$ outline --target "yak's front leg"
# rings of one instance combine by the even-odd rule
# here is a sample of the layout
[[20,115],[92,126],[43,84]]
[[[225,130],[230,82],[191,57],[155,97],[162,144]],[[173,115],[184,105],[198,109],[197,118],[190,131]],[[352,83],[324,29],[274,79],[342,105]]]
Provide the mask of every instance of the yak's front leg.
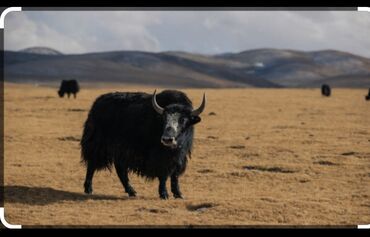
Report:
[[159,195],[161,199],[168,199],[169,197],[167,190],[166,183],[167,179],[167,175],[166,177],[159,177]]
[[116,161],[115,164],[116,171],[119,178],[124,188],[126,193],[128,193],[129,197],[134,197],[136,196],[136,192],[132,186],[130,185],[127,171],[127,167],[124,166],[120,161]]
[[171,177],[171,191],[173,194],[174,198],[183,198],[181,193],[178,180],[178,176],[174,174]]

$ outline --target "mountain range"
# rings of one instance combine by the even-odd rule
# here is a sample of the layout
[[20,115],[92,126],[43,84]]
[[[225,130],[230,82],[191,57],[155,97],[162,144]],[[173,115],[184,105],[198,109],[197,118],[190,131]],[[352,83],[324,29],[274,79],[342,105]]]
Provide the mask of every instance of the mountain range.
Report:
[[305,51],[265,48],[245,51],[237,53],[228,53],[212,55],[207,55],[185,52],[171,51],[165,52],[117,51],[81,54],[64,54],[54,49],[42,47],[35,47],[17,51],[4,51],[4,69],[5,81],[14,82],[49,83],[57,83],[63,79],[73,78],[85,83],[113,83],[140,84],[169,87],[215,88],[236,87],[254,87],[275,88],[286,87],[291,88],[298,87],[314,88],[326,83],[334,87],[365,88],[370,87],[370,59],[349,53],[335,50]]

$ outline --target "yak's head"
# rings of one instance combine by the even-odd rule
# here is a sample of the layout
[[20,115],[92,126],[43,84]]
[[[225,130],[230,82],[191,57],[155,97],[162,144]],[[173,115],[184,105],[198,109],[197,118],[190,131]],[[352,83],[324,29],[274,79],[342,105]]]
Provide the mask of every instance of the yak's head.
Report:
[[188,107],[184,105],[178,104],[171,104],[163,108],[159,106],[156,100],[156,91],[155,91],[152,98],[152,104],[155,111],[162,116],[164,124],[161,138],[161,142],[164,146],[169,147],[173,149],[178,148],[183,143],[186,138],[186,134],[189,128],[195,124],[200,122],[202,120],[199,116],[203,111],[205,107],[206,101],[205,93],[203,96],[203,100],[201,104],[197,109],[193,110]]
[[58,92],[59,97],[62,97],[60,98],[64,97],[64,91],[63,93],[60,89]]

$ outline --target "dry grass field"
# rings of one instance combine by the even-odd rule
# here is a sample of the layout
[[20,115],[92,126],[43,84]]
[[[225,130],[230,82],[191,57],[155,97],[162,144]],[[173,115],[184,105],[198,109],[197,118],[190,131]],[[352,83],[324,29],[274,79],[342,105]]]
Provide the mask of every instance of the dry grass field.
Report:
[[[82,132],[82,127],[90,107],[97,96],[103,93],[114,91],[144,91],[152,94],[154,88],[140,88],[120,86],[82,89],[76,99],[58,98],[56,88],[25,85],[5,84],[5,215],[9,223],[27,225],[353,225],[370,223],[370,103],[363,99],[368,90],[344,89],[334,89],[331,98],[321,97],[319,89],[206,89],[208,103],[202,116],[202,122],[196,125],[195,143],[192,156],[187,171],[179,180],[185,198],[181,200],[160,200],[157,193],[158,181],[148,182],[135,175],[129,176],[138,194],[137,198],[128,198],[115,172],[103,171],[94,176],[94,195],[88,196],[83,193],[85,168],[80,162],[80,151],[79,142]],[[196,106],[200,103],[203,89],[184,89]]]

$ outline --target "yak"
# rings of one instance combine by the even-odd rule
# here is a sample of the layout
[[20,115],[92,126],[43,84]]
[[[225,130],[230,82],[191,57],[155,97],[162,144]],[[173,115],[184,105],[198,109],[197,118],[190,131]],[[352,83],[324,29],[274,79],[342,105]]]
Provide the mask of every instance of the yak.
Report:
[[370,89],[369,87],[368,95],[365,96],[365,100],[370,100]]
[[194,132],[194,125],[201,121],[200,115],[205,108],[206,100],[205,93],[201,104],[197,109],[193,109],[191,101],[184,92],[173,90],[165,90],[157,95],[155,90],[153,95],[141,92],[114,92],[105,94],[98,97],[93,104],[84,125],[82,138],[80,142],[82,162],[86,165],[87,170],[84,185],[84,193],[89,194],[93,193],[92,182],[94,172],[103,169],[111,170],[113,165],[126,193],[131,197],[136,196],[136,192],[129,182],[128,173],[134,173],[149,180],[159,179],[159,197],[164,200],[169,198],[166,186],[166,182],[170,177],[171,189],[174,198],[182,198],[179,185],[179,176],[185,172],[188,160],[191,156]]
[[61,85],[60,83],[60,88],[58,92],[58,93],[61,98],[65,96],[64,95],[66,92],[69,99],[70,98],[70,94],[72,93],[74,97],[75,98],[76,98],[76,94],[79,92],[80,88],[78,83],[76,80],[72,79],[73,80],[62,80]]
[[331,94],[331,89],[329,85],[325,84],[324,83],[321,87],[321,93],[324,97],[325,96],[329,97]]

